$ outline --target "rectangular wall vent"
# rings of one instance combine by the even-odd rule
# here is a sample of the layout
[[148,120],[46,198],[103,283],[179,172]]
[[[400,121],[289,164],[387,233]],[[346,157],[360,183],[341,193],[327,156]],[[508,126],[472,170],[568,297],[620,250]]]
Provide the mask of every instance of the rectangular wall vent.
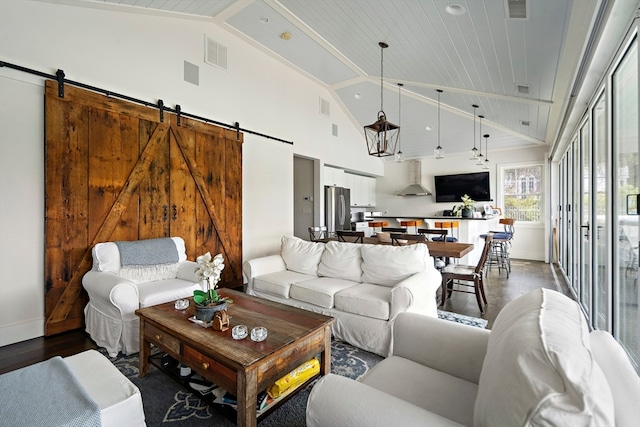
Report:
[[516,85],[517,93],[519,94],[523,94],[528,95],[529,93],[529,86],[527,85],[518,84]]
[[332,135],[336,137],[338,136],[338,125],[336,124],[332,124]]
[[523,126],[530,126],[530,121],[528,121],[520,120],[520,124]]
[[505,9],[507,13],[507,19],[528,19],[528,11],[529,9],[528,0],[505,0]]
[[325,116],[330,117],[330,102],[327,100],[321,97],[319,97],[319,113]]
[[205,38],[205,62],[212,65],[219,67],[226,70],[228,69],[227,50],[226,46],[222,45],[206,36]]
[[199,68],[198,66],[187,61],[184,61],[184,80],[197,86],[199,85]]

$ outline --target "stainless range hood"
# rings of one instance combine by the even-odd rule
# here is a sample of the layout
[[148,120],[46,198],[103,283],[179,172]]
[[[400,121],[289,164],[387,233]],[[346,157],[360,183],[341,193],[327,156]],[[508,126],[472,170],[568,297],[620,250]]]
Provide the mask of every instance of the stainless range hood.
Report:
[[426,188],[422,186],[421,162],[416,160],[413,161],[412,160],[409,167],[410,173],[410,185],[402,190],[396,195],[401,196],[429,196],[433,193]]

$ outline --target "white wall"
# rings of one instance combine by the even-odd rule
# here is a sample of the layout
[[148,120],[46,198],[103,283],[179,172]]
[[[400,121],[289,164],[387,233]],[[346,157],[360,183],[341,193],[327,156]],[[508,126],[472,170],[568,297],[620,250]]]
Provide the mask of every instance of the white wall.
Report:
[[[387,211],[388,215],[409,216],[423,216],[441,215],[443,209],[452,209],[453,203],[435,203],[435,196],[410,196],[400,197],[395,194],[410,184],[409,161],[398,163],[391,161],[385,164],[385,176],[377,178],[377,201],[376,211]],[[516,233],[511,251],[511,257],[535,260],[546,260],[548,243],[545,231],[547,224],[537,225],[526,225],[516,223]],[[467,153],[447,155],[444,159],[437,160],[432,157],[419,159],[422,165],[422,185],[434,193],[434,175],[475,172],[482,169],[469,159]],[[501,164],[512,164],[516,162],[526,162],[539,161],[546,164],[546,147],[498,151],[489,151],[489,157],[491,161],[490,175],[491,195],[494,200],[493,205],[497,206],[497,179],[498,169]]]
[[[366,155],[362,133],[336,105],[329,119],[318,113],[318,96],[331,100],[331,95],[325,88],[277,61],[216,25],[198,20],[127,13],[40,2],[1,0],[0,5],[0,60],[52,74],[63,68],[67,78],[151,102],[161,99],[170,107],[180,104],[183,111],[230,124],[238,121],[242,127],[295,142],[293,146],[246,134],[243,150],[243,258],[247,259],[278,251],[280,236],[293,233],[293,155],[297,154],[372,175],[383,175],[384,167],[380,160]],[[0,238],[0,346],[44,335],[44,226],[43,79],[6,68],[0,68]],[[228,47],[229,71],[203,63],[205,35]],[[199,87],[183,81],[183,64],[185,60],[199,66]],[[340,127],[339,138],[330,135],[333,122]]]

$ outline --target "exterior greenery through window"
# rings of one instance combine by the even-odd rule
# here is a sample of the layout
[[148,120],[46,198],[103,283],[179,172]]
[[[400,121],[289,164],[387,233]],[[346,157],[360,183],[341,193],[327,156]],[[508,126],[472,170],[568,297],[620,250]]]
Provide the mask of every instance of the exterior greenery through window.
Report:
[[520,222],[540,222],[542,215],[542,196],[543,184],[542,180],[543,172],[543,168],[542,164],[530,164],[518,166],[510,166],[502,168],[502,181],[503,217],[512,218]]

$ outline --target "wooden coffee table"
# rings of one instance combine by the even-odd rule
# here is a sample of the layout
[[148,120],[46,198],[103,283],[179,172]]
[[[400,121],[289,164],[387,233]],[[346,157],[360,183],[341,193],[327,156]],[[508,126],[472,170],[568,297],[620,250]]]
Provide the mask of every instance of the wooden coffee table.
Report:
[[[207,379],[237,396],[237,425],[242,426],[255,426],[257,422],[256,402],[258,393],[266,389],[277,380],[316,355],[320,354],[320,376],[330,372],[331,356],[331,326],[334,318],[250,296],[234,290],[222,289],[219,293],[234,300],[228,307],[228,313],[231,318],[229,330],[222,332],[200,326],[188,320],[196,312],[192,300],[187,310],[176,310],[173,302],[135,310],[140,319],[140,376],[144,377],[148,373],[151,343]],[[234,340],[231,335],[232,326],[245,324],[249,331],[255,326],[265,326],[269,335],[264,342],[254,342],[248,337],[242,340]]]

